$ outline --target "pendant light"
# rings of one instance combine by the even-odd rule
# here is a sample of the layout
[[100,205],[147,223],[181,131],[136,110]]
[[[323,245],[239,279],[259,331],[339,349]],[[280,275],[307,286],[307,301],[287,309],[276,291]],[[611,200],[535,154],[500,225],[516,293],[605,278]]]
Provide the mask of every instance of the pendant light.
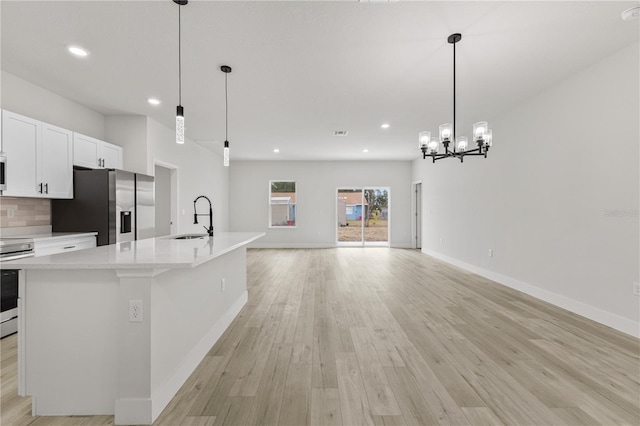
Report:
[[[486,159],[489,148],[492,146],[492,130],[488,128],[488,123],[484,121],[478,122],[473,125],[472,141],[476,143],[477,148],[473,149],[468,149],[468,138],[465,136],[456,136],[456,61],[455,44],[459,42],[462,37],[458,32],[449,36],[447,40],[453,47],[453,123],[447,123],[439,126],[439,138],[435,137],[431,138],[431,132],[425,131],[419,133],[419,147],[422,151],[424,159],[431,157],[434,163],[438,160],[445,158],[458,158],[462,163],[465,156],[484,156]],[[444,153],[438,153],[440,142],[444,147]],[[452,141],[453,143],[452,150],[448,149]]]
[[178,24],[179,22],[178,35],[178,39],[179,75],[179,101],[176,112],[176,144],[184,144],[185,125],[184,124],[184,109],[181,103],[181,7],[187,4],[189,0],[173,0],[178,6],[179,15]]
[[229,167],[229,152],[228,129],[228,97],[227,80],[228,74],[232,72],[232,68],[226,65],[222,65],[220,69],[225,75],[225,139],[224,144],[223,163],[225,167]]

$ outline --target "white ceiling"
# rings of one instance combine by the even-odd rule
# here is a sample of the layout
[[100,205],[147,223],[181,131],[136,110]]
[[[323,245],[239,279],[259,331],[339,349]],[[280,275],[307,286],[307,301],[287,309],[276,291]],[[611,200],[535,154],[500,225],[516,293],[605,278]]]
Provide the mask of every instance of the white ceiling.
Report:
[[[224,136],[224,75],[218,68],[224,64],[234,67],[229,77],[229,137],[233,159],[338,160],[410,160],[419,157],[417,134],[422,130],[437,131],[438,124],[452,120],[452,48],[445,38],[455,31],[464,35],[457,45],[459,134],[469,133],[472,122],[491,119],[547,87],[639,40],[639,21],[623,22],[619,14],[639,1],[623,2],[420,2],[364,3],[353,1],[324,2],[225,2],[192,0],[182,8],[182,96],[188,137],[220,153]],[[178,97],[178,6],[171,0],[154,1],[1,1],[2,69],[105,114],[142,114],[173,128]],[[70,56],[64,47],[76,43],[92,52],[86,60]],[[152,95],[163,100],[159,107],[151,107],[145,100]],[[348,137],[333,137],[333,130],[349,130]],[[496,131],[493,143],[498,150],[501,136]],[[384,121],[392,126],[387,130],[379,128]]]

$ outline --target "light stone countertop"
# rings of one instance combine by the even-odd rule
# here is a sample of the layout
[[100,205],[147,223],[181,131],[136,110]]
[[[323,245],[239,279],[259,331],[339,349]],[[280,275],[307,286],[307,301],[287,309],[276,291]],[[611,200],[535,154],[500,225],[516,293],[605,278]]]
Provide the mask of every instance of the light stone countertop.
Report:
[[192,268],[252,242],[264,236],[264,232],[225,232],[216,234],[212,239],[207,236],[195,239],[178,240],[173,236],[168,236],[115,244],[60,254],[3,262],[3,268],[28,269],[54,269],[58,270],[87,269],[163,269]]

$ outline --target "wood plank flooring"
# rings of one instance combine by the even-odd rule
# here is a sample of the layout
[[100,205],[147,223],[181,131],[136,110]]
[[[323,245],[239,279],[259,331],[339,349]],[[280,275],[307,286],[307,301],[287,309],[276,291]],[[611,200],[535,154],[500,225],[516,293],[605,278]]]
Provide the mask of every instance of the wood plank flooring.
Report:
[[[640,340],[631,337],[411,250],[376,248],[341,248],[292,250],[249,250],[247,260],[249,300],[236,320],[209,353],[154,424],[159,425],[441,425],[640,425]],[[16,336],[2,339],[1,396],[2,425],[112,425],[114,417],[30,417],[31,399],[17,397]]]

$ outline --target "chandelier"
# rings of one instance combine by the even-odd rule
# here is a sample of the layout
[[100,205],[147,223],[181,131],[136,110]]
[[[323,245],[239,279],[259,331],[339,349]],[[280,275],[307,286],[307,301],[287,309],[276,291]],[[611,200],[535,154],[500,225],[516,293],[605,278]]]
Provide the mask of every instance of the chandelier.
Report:
[[[462,37],[460,33],[454,33],[448,37],[447,42],[453,45],[453,123],[446,123],[439,126],[439,137],[431,137],[431,131],[423,131],[419,133],[419,146],[423,154],[423,160],[430,156],[434,162],[438,160],[446,158],[458,158],[462,163],[465,156],[483,156],[486,158],[490,147],[492,146],[492,130],[488,128],[488,123],[484,121],[478,122],[473,125],[472,141],[478,146],[473,149],[468,149],[469,142],[467,136],[456,136],[456,62],[455,47],[456,43],[460,41]],[[440,143],[444,148],[444,152],[439,153]]]

